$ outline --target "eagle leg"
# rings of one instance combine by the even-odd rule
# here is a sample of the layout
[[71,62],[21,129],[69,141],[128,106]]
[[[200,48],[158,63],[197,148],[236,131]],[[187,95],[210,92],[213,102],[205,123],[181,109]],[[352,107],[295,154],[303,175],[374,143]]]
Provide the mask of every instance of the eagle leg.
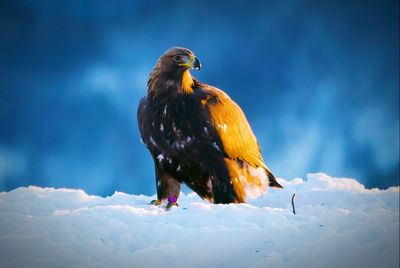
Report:
[[171,207],[178,204],[177,201],[179,197],[181,185],[181,183],[172,176],[167,173],[163,168],[158,165],[156,165],[156,177],[157,193],[157,197],[158,201],[162,203],[163,200],[168,200],[168,204],[170,204],[171,202]]
[[169,196],[168,199],[168,203],[166,207],[166,210],[170,210],[173,206],[179,206],[177,202],[177,198],[174,196]]

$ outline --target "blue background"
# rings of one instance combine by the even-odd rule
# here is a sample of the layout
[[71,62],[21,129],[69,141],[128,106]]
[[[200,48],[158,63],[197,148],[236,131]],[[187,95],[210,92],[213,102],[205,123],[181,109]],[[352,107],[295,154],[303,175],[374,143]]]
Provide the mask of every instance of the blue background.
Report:
[[0,190],[9,190],[19,186],[32,185],[81,188],[92,194],[108,195],[117,190],[132,193],[154,194],[155,190],[153,164],[149,154],[140,142],[136,119],[136,110],[139,99],[146,94],[147,77],[158,57],[169,47],[178,45],[191,48],[202,62],[203,70],[192,74],[202,81],[225,90],[244,110],[260,143],[266,162],[277,176],[284,178],[305,177],[306,173],[322,171],[334,176],[355,178],[369,187],[386,187],[399,184],[399,2],[394,1],[204,1],[200,3],[189,1],[0,1]]

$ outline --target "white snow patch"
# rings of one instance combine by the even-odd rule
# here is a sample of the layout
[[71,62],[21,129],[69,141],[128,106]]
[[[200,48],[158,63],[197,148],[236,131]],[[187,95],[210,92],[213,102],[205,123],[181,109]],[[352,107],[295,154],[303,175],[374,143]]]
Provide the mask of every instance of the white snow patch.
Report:
[[[194,193],[180,195],[179,206],[167,211],[162,207],[147,205],[156,196],[131,195],[119,192],[105,198],[86,194],[81,190],[28,187],[0,193],[0,267],[179,267],[364,267],[399,267],[399,187],[393,187],[386,190],[367,189],[355,180],[333,178],[319,172],[318,174],[308,174],[306,182],[299,178],[290,181],[278,179],[285,189],[281,190],[272,189],[266,194],[245,204],[215,205],[202,200]],[[295,202],[297,214],[293,216],[290,199],[295,191]]]

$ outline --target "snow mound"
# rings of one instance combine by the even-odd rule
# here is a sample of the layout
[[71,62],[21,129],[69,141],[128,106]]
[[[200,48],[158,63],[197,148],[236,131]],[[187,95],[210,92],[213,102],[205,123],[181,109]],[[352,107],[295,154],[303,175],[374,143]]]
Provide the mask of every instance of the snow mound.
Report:
[[[179,200],[180,206],[167,211],[162,207],[147,205],[155,197],[130,195],[118,191],[109,197],[90,196],[81,190],[43,188],[31,186],[0,193],[0,267],[195,267],[387,267],[399,267],[399,187],[393,187],[386,190],[368,189],[353,179],[337,179],[321,173],[307,175],[307,181],[298,178],[290,181],[279,179],[285,190],[271,190],[265,195],[246,204],[214,205],[201,200],[194,194],[182,195]],[[292,212],[291,197],[295,191],[296,216]]]

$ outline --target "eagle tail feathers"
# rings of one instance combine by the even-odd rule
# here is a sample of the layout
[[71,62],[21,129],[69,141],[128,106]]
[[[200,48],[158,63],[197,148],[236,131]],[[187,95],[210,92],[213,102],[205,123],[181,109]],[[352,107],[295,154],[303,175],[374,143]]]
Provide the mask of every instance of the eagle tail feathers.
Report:
[[274,175],[273,175],[265,164],[263,164],[264,169],[268,177],[269,181],[269,187],[277,188],[282,189],[283,189],[283,186],[279,184],[277,180]]

